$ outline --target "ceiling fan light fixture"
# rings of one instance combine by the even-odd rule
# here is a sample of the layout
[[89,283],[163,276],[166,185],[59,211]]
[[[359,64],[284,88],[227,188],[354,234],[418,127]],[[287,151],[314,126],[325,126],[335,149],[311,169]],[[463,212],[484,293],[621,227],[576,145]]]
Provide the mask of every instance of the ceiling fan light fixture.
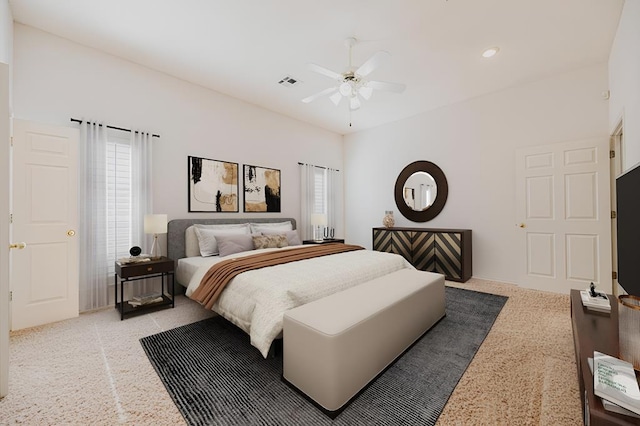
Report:
[[352,95],[352,87],[350,83],[348,82],[343,82],[339,87],[339,91],[343,96],[347,97]]
[[358,94],[362,96],[365,100],[369,100],[371,98],[373,91],[373,89],[367,86],[361,86],[358,90]]
[[333,102],[335,106],[338,106],[343,96],[342,95],[339,91],[336,91],[334,94],[329,97],[329,99]]
[[346,71],[339,73],[313,63],[308,64],[310,70],[330,78],[334,81],[334,86],[321,91],[305,98],[301,101],[308,103],[318,98],[325,96],[329,97],[332,103],[338,106],[343,97],[347,99],[349,110],[352,111],[360,109],[364,101],[368,101],[371,97],[374,91],[378,90],[399,93],[403,92],[406,86],[404,84],[378,81],[366,79],[364,78],[380,66],[391,54],[383,50],[376,52],[358,67],[354,67],[352,61],[352,49],[356,42],[356,38],[349,38],[344,42],[349,51],[349,58],[348,67]]
[[352,110],[356,110],[360,108],[361,104],[361,103],[357,95],[355,95],[350,98],[350,109]]
[[499,52],[500,48],[498,47],[493,47],[486,49],[482,54],[482,56],[485,58],[490,58],[497,54]]

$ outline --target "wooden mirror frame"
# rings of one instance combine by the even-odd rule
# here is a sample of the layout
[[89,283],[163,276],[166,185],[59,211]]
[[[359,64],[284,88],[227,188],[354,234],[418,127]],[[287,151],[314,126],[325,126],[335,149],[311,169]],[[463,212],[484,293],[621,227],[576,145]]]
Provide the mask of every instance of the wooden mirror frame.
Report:
[[[414,222],[426,222],[436,217],[442,210],[446,202],[448,195],[448,184],[445,176],[442,170],[434,163],[427,161],[416,161],[408,165],[402,170],[397,179],[395,185],[395,199],[396,205],[403,216]],[[423,210],[417,211],[410,208],[404,200],[404,186],[407,180],[416,172],[425,172],[432,176],[436,183],[437,187],[436,197],[432,205]]]

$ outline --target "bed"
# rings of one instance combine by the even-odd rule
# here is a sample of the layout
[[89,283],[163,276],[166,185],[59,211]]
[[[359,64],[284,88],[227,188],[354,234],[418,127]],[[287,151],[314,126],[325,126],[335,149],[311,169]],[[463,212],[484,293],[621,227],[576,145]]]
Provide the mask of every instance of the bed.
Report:
[[[281,335],[283,314],[288,310],[401,269],[415,269],[400,255],[368,250],[356,250],[243,272],[230,281],[212,306],[212,310],[245,331],[250,337],[251,344],[267,357],[273,341]],[[176,279],[185,289],[185,295],[191,296],[211,266],[224,260],[279,250],[295,250],[295,247],[269,248],[234,253],[223,257],[216,255],[203,257],[197,253],[198,237],[193,229],[209,226],[241,225],[247,223],[256,224],[255,229],[263,229],[260,224],[268,227],[290,222],[292,230],[296,229],[296,220],[291,218],[244,218],[240,219],[178,219],[170,221],[168,227],[168,256],[177,261]]]

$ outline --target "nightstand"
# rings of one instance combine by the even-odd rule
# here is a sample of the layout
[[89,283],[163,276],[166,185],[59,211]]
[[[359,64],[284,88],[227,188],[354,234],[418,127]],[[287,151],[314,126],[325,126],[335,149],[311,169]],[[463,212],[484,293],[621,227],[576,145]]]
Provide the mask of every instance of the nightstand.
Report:
[[[174,261],[166,257],[162,257],[158,260],[122,264],[119,262],[115,262],[115,307],[120,313],[122,321],[126,316],[170,306],[174,308],[175,292]],[[133,282],[144,279],[154,278],[159,276],[162,280],[161,301],[135,306],[124,300],[124,283]],[[119,284],[120,290],[120,300],[118,300],[118,277],[120,280]],[[169,286],[169,277],[171,277],[171,283]],[[167,282],[165,291],[165,278]]]
[[303,244],[317,244],[336,243],[343,243],[346,241],[343,239],[324,239],[322,240],[305,240],[304,239]]

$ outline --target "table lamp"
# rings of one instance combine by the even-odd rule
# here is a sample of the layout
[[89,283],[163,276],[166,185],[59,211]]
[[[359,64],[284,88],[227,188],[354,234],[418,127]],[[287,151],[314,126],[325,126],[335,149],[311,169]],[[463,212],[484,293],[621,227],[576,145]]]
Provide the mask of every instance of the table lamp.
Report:
[[327,224],[327,216],[324,214],[311,214],[310,220],[311,224],[314,228],[314,240],[319,241],[317,240],[322,240],[322,237],[319,231],[320,226],[326,226]]
[[157,260],[162,257],[161,250],[157,240],[158,238],[158,234],[167,233],[167,214],[146,214],[144,217],[144,230],[145,234],[153,234],[154,238],[151,250],[150,257],[153,260]]

